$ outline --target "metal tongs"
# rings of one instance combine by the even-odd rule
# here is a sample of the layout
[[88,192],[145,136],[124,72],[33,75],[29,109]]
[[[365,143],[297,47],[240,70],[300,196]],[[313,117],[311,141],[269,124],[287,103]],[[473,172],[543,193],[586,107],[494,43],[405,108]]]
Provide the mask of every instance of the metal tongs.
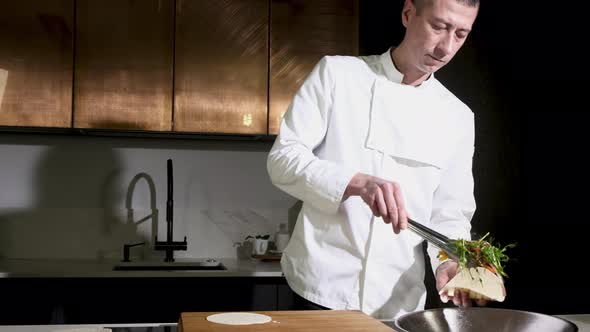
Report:
[[408,218],[408,228],[415,233],[424,239],[437,247],[446,253],[449,258],[455,261],[459,262],[459,256],[455,248],[451,243],[451,239],[444,235],[439,233],[432,229],[423,225],[420,223]]

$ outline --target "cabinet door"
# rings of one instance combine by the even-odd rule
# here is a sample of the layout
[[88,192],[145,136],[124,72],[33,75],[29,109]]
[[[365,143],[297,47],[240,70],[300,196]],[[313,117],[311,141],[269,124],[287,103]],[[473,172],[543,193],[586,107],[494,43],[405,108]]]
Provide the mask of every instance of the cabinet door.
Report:
[[73,20],[74,0],[21,0],[19,1],[4,1],[0,13],[0,125],[34,127],[71,127],[73,50]]
[[174,0],[78,0],[76,7],[77,20],[74,95],[74,126],[78,128],[94,128],[136,130],[171,131],[172,109],[174,10]]
[[177,0],[175,60],[175,94],[174,131],[241,134],[267,134],[268,39],[268,0],[189,1],[185,0]]
[[269,112],[269,134],[278,134],[281,120],[295,94],[316,63],[325,55],[358,55],[358,0],[271,0],[271,22]]

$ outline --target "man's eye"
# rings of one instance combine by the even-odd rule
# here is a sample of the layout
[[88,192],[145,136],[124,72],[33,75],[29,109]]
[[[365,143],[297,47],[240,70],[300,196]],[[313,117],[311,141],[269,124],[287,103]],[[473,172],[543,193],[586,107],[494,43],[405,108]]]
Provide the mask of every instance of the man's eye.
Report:
[[435,25],[433,26],[434,30],[441,31],[439,30],[444,30],[445,28],[446,27],[442,26]]

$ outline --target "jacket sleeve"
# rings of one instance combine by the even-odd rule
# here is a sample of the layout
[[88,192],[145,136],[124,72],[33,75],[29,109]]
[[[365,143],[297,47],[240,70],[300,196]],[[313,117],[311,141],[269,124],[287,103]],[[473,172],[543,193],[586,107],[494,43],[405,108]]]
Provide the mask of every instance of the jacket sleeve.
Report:
[[334,77],[331,71],[331,65],[328,57],[324,57],[314,68],[296,94],[283,118],[278,135],[270,152],[267,159],[267,169],[272,183],[285,192],[327,213],[335,213],[339,208],[345,189],[356,172],[340,164],[318,158],[314,153],[314,149],[324,141],[332,109],[334,94]]
[[[472,172],[472,163],[474,151],[474,133],[473,114],[471,113],[469,125],[465,135],[458,145],[453,159],[451,159],[447,168],[443,170],[440,184],[434,193],[431,220],[432,227],[441,233],[455,239],[470,239],[471,220],[475,212],[476,206],[474,195],[474,184]],[[437,257],[439,249],[429,243],[428,246],[428,253],[434,273],[441,263]]]

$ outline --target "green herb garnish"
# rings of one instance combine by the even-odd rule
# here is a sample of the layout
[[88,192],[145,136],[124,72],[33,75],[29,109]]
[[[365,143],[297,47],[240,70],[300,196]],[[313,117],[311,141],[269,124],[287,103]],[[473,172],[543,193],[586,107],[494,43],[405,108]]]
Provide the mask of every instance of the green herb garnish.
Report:
[[466,268],[470,260],[477,266],[483,267],[501,276],[508,277],[502,265],[511,259],[505,253],[507,249],[515,247],[517,244],[510,244],[502,248],[493,244],[493,239],[490,237],[488,241],[484,240],[490,235],[488,233],[478,240],[472,241],[462,239],[450,241],[455,249],[459,258],[459,264],[461,268]]

